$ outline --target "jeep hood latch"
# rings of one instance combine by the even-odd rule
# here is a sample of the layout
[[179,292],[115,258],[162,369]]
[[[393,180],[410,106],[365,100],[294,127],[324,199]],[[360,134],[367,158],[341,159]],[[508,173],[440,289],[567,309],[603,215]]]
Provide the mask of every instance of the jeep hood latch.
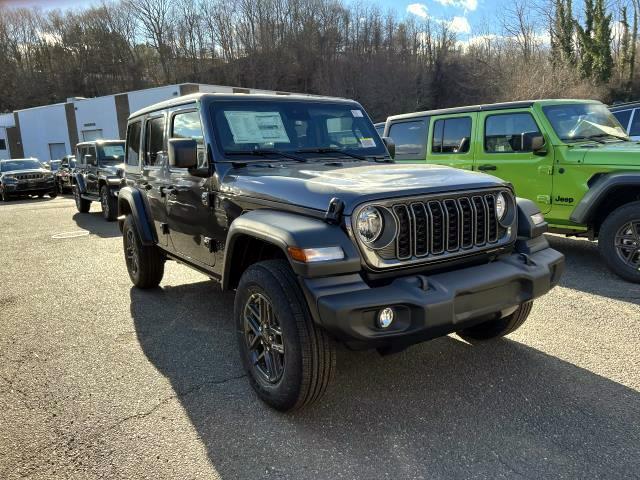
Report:
[[341,222],[343,213],[345,206],[344,202],[338,198],[334,196],[330,201],[327,209],[325,215],[325,222],[332,224],[338,224]]

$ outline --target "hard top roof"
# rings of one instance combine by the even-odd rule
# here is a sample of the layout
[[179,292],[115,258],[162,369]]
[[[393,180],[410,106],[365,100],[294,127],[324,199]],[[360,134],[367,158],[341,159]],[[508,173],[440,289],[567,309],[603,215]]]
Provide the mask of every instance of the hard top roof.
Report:
[[323,103],[322,102],[356,103],[352,100],[338,97],[318,96],[295,94],[257,94],[235,93],[194,93],[157,103],[134,112],[130,115],[130,119],[136,117],[155,111],[195,102],[204,99],[213,99],[219,101],[231,100],[250,101],[267,101],[271,100],[284,101],[298,101]]
[[528,108],[536,104],[547,105],[551,104],[574,103],[601,103],[593,100],[575,99],[545,99],[543,100],[533,100],[508,102],[457,107],[401,114],[392,116],[386,120],[399,120],[427,116],[450,115],[452,114],[502,110]]
[[91,141],[86,141],[80,142],[76,144],[76,147],[85,145],[89,145],[96,144],[98,145],[110,143],[125,143],[125,140],[117,139],[101,139],[97,140]]

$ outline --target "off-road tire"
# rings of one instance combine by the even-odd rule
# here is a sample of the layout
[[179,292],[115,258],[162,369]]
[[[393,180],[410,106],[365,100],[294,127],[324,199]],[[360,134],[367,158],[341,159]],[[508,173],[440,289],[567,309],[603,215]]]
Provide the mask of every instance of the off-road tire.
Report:
[[[317,401],[325,392],[335,372],[336,364],[335,344],[325,331],[316,325],[312,319],[302,292],[288,262],[281,260],[269,260],[252,265],[243,274],[236,292],[234,311],[241,360],[252,386],[260,398],[271,407],[281,411],[295,410]],[[284,367],[282,375],[276,383],[269,383],[257,370],[250,357],[250,351],[245,331],[244,311],[251,296],[258,293],[269,301],[282,333],[282,343],[284,347]]]
[[81,198],[79,189],[76,184],[73,189],[74,198],[78,212],[83,213],[88,213],[90,209],[91,205],[91,201]]
[[58,195],[58,194],[57,190],[53,190],[48,193],[49,198],[53,199],[57,197]]
[[2,195],[1,194],[3,203],[4,202],[8,202],[10,201],[10,197],[9,193],[6,192],[6,190],[3,190]]
[[[618,252],[615,242],[615,238],[619,230],[627,224],[635,222],[640,222],[640,201],[636,201],[624,205],[618,208],[608,215],[600,228],[598,239],[598,246],[600,254],[605,263],[611,271],[629,282],[640,283],[640,270],[630,265],[623,260]],[[636,236],[637,248],[640,249],[640,232]]]
[[521,304],[515,312],[505,317],[491,320],[457,332],[460,337],[468,341],[472,342],[489,340],[501,337],[509,334],[513,332],[521,326],[529,316],[534,302],[532,301]]
[[102,214],[106,221],[115,221],[117,217],[118,206],[117,201],[117,197],[110,194],[109,188],[105,185],[103,185],[100,190],[100,198],[101,200]]
[[[125,257],[125,261],[129,275],[133,284],[141,289],[157,288],[163,277],[166,258],[162,251],[155,245],[146,246],[142,244],[132,216],[133,215],[127,215],[124,222],[123,229],[123,246]],[[135,255],[135,268],[134,266],[132,254]],[[128,250],[130,246],[132,250]]]

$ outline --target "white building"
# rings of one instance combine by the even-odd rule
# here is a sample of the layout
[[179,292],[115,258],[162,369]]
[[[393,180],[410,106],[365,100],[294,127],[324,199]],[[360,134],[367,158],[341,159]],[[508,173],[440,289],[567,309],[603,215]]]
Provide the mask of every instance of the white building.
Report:
[[126,125],[129,114],[152,104],[180,96],[198,92],[217,93],[288,93],[224,86],[186,83],[93,98],[70,98],[63,103],[25,109],[6,114],[0,114],[0,159],[31,157],[44,161],[60,158],[73,152],[77,143],[101,138],[106,139],[124,139],[126,134]]

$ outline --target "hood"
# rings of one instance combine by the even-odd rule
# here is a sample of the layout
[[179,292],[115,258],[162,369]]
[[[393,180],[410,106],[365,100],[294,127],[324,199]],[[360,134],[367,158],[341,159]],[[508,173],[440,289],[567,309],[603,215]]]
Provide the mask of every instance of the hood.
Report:
[[589,147],[581,146],[574,150],[584,152],[584,158],[583,163],[593,165],[607,165],[632,166],[636,167],[640,165],[640,143],[631,141],[629,142],[617,142],[613,143],[589,145]]
[[43,168],[39,168],[37,169],[30,169],[14,170],[6,172],[2,172],[0,175],[5,175],[3,174],[11,175],[15,175],[30,174],[34,173],[39,174],[53,174],[53,172],[47,169]]
[[267,200],[324,211],[332,198],[337,197],[345,203],[345,214],[350,214],[357,205],[372,200],[463,190],[494,187],[507,184],[494,177],[484,174],[435,165],[419,164],[353,164],[345,163],[343,167],[318,162],[302,164],[297,163],[252,165],[231,170],[222,181],[221,190],[232,194]]
[[122,164],[110,165],[104,165],[100,167],[103,171],[111,175],[118,176],[125,172],[124,171],[125,166],[124,163],[120,163]]

